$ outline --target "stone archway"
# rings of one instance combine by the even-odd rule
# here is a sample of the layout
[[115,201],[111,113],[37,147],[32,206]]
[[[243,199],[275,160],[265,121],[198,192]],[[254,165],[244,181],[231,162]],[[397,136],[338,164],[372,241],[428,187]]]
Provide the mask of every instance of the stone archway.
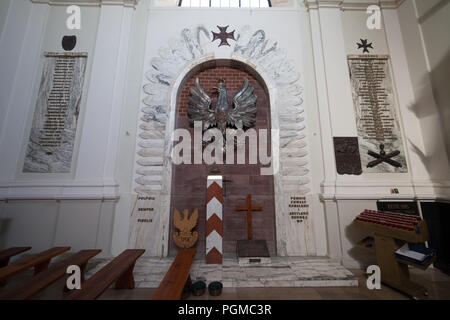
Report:
[[[173,225],[173,213],[175,208],[181,211],[186,208],[191,209],[199,208],[199,220],[197,230],[199,234],[199,239],[196,246],[198,250],[197,257],[205,257],[205,239],[206,178],[213,168],[220,170],[220,174],[224,176],[223,247],[224,254],[236,253],[236,240],[247,239],[247,215],[235,211],[235,206],[245,204],[247,194],[251,194],[254,202],[263,207],[263,211],[256,213],[253,217],[253,231],[255,239],[266,239],[271,255],[276,255],[276,236],[274,186],[273,175],[260,175],[261,164],[248,164],[248,143],[247,141],[246,164],[222,165],[190,164],[172,165],[171,198],[170,214],[169,255],[175,255],[177,250],[173,243],[172,233],[176,230]],[[213,106],[216,101],[215,95],[211,93],[211,88],[215,86],[218,78],[223,78],[227,86],[228,102],[232,106],[232,99],[242,86],[243,77],[247,77],[254,88],[257,96],[257,116],[254,130],[266,129],[269,133],[267,150],[271,150],[270,136],[271,120],[269,97],[266,85],[258,74],[247,65],[241,62],[221,59],[223,60],[213,60],[200,64],[185,76],[178,90],[178,99],[175,117],[175,129],[187,129],[193,137],[193,127],[190,123],[186,113],[188,105],[189,93],[189,88],[194,85],[194,80],[198,77],[202,86],[213,99]]]
[[155,214],[143,215],[144,221],[151,220],[147,225],[140,224],[136,216],[132,218],[130,229],[130,242],[133,247],[146,248],[146,254],[154,256],[167,256],[169,252],[170,216],[170,208],[172,185],[172,141],[177,111],[178,91],[189,74],[195,74],[203,63],[219,58],[240,63],[259,76],[266,87],[270,99],[271,143],[272,164],[275,170],[269,174],[273,175],[274,189],[276,236],[276,250],[278,255],[316,255],[313,218],[300,223],[291,217],[292,205],[310,194],[309,156],[304,113],[300,76],[285,50],[279,48],[276,40],[268,39],[264,30],[252,31],[250,26],[243,26],[237,31],[236,40],[226,52],[212,43],[211,35],[205,26],[199,26],[191,29],[186,28],[181,31],[180,37],[169,42],[168,46],[159,48],[156,56],[149,60],[151,68],[145,75],[143,102],[140,115],[134,185],[133,190],[138,196],[149,201],[145,204]]

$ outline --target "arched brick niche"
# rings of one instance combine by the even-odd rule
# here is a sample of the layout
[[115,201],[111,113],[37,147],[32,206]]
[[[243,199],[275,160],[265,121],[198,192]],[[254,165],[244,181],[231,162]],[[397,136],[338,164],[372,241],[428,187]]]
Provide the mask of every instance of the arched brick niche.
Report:
[[[194,208],[199,208],[199,220],[196,230],[199,234],[197,259],[205,256],[206,179],[213,168],[218,168],[224,177],[223,244],[224,255],[236,253],[236,240],[247,239],[247,217],[245,213],[235,211],[235,206],[245,204],[247,194],[251,194],[254,205],[263,205],[263,211],[253,213],[253,231],[254,239],[265,239],[272,255],[276,255],[276,236],[274,190],[273,176],[260,176],[260,170],[262,166],[258,163],[254,165],[249,164],[241,165],[208,165],[204,164],[192,165],[187,164],[173,165],[172,171],[169,251],[169,255],[175,255],[177,250],[173,242],[173,234],[176,230],[173,225],[173,212],[175,208],[181,211],[188,208],[191,212]],[[201,85],[211,98],[214,107],[216,103],[217,94],[213,93],[212,88],[217,85],[217,79],[221,78],[225,80],[229,105],[232,106],[232,99],[242,86],[243,78],[247,77],[254,87],[257,98],[257,116],[255,129],[268,129],[268,150],[271,150],[270,141],[271,116],[268,91],[265,84],[256,72],[243,63],[229,60],[213,60],[200,65],[189,72],[182,82],[179,88],[175,124],[175,128],[183,128],[189,130],[193,136],[193,128],[187,115],[187,110],[189,102],[189,88],[194,85],[195,78],[199,78]],[[248,142],[247,140],[246,157],[248,164]]]
[[217,85],[218,78],[222,78],[225,80],[227,91],[230,93],[239,91],[242,85],[242,78],[247,77],[252,85],[258,82],[254,77],[247,72],[243,70],[228,66],[216,66],[218,67],[209,68],[199,72],[191,77],[188,82],[184,86],[179,98],[178,103],[178,116],[186,116],[186,114],[189,102],[189,88],[194,86],[195,77],[198,77],[201,85],[211,97],[215,98],[215,94],[210,89]]

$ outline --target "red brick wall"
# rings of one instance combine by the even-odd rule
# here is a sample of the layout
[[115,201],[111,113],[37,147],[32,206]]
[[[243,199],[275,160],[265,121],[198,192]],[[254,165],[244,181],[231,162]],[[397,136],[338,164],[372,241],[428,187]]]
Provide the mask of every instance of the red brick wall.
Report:
[[244,71],[229,67],[216,67],[214,68],[205,70],[198,73],[191,77],[185,85],[179,98],[178,109],[179,116],[186,116],[189,102],[189,88],[194,86],[195,77],[199,78],[202,88],[207,92],[210,97],[215,97],[218,95],[212,91],[213,87],[217,86],[217,80],[222,77],[225,81],[226,87],[228,92],[238,91],[242,86],[243,77],[248,77],[250,83],[254,85],[257,83],[255,78]]
[[[253,231],[254,239],[266,239],[271,254],[276,254],[275,213],[273,176],[260,176],[261,164],[228,165],[182,164],[173,166],[172,175],[171,214],[171,220],[169,250],[170,255],[174,256],[178,251],[173,242],[173,234],[176,230],[173,224],[173,210],[176,208],[181,211],[188,208],[191,213],[195,208],[199,208],[199,217],[198,224],[194,231],[199,231],[199,237],[197,245],[197,259],[204,259],[205,254],[206,186],[206,177],[210,174],[212,167],[217,167],[226,181],[224,188],[223,225],[223,249],[225,254],[234,254],[236,250],[236,241],[247,239],[247,214],[235,211],[236,205],[246,205],[246,195],[251,193],[253,204],[263,206],[263,211],[253,214]],[[222,77],[225,81],[229,106],[232,107],[232,99],[242,86],[243,78],[247,77],[254,87],[257,98],[257,113],[255,125],[255,129],[265,128],[270,130],[270,109],[268,96],[263,87],[254,77],[242,70],[229,67],[216,67],[196,73],[186,82],[181,92],[178,104],[178,116],[175,122],[175,128],[185,128],[193,134],[193,129],[186,114],[189,100],[189,88],[193,86],[196,77],[198,77],[203,88],[212,99],[212,105],[216,106],[217,94],[212,92],[212,88],[217,85],[217,79]]]

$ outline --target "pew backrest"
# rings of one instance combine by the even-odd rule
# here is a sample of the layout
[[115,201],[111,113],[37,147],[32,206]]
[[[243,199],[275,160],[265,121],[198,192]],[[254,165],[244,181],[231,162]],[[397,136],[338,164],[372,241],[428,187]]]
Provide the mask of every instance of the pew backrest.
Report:
[[84,280],[84,271],[89,260],[101,252],[101,250],[82,250],[61,261],[55,263],[46,270],[41,272],[33,277],[21,282],[15,287],[0,295],[0,300],[22,300],[29,299],[55,282],[66,275],[67,275],[67,268],[72,265],[76,265],[80,267],[81,275],[81,284]]
[[72,291],[66,298],[68,300],[95,300],[115,282],[116,283],[115,288],[120,289],[124,288],[133,289],[134,287],[134,282],[133,271],[136,260],[146,251],[142,249],[127,249],[118,256],[84,282],[81,289]]

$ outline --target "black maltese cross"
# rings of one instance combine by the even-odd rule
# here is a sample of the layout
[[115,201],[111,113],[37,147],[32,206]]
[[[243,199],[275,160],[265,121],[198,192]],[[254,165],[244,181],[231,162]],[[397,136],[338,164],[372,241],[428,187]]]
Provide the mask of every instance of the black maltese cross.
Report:
[[358,49],[364,48],[363,49],[363,53],[369,53],[369,48],[374,49],[372,45],[372,43],[369,43],[368,45],[368,41],[366,38],[365,40],[361,39],[360,38],[361,42],[362,43],[357,43],[358,47]]
[[218,26],[217,26],[220,31],[220,33],[216,33],[212,31],[211,31],[213,35],[213,39],[212,42],[213,42],[218,39],[220,39],[221,43],[220,41],[219,47],[225,45],[230,46],[230,45],[227,40],[227,39],[231,39],[236,41],[235,37],[234,39],[234,34],[235,30],[229,33],[226,32],[226,31],[229,26],[222,27]]
[[368,168],[372,168],[375,167],[384,162],[387,163],[392,166],[398,168],[402,167],[402,165],[398,162],[392,159],[400,154],[400,151],[397,150],[392,152],[388,154],[384,151],[385,147],[382,143],[380,146],[380,152],[379,154],[375,152],[369,150],[368,153],[371,156],[377,159],[371,162],[367,165]]

